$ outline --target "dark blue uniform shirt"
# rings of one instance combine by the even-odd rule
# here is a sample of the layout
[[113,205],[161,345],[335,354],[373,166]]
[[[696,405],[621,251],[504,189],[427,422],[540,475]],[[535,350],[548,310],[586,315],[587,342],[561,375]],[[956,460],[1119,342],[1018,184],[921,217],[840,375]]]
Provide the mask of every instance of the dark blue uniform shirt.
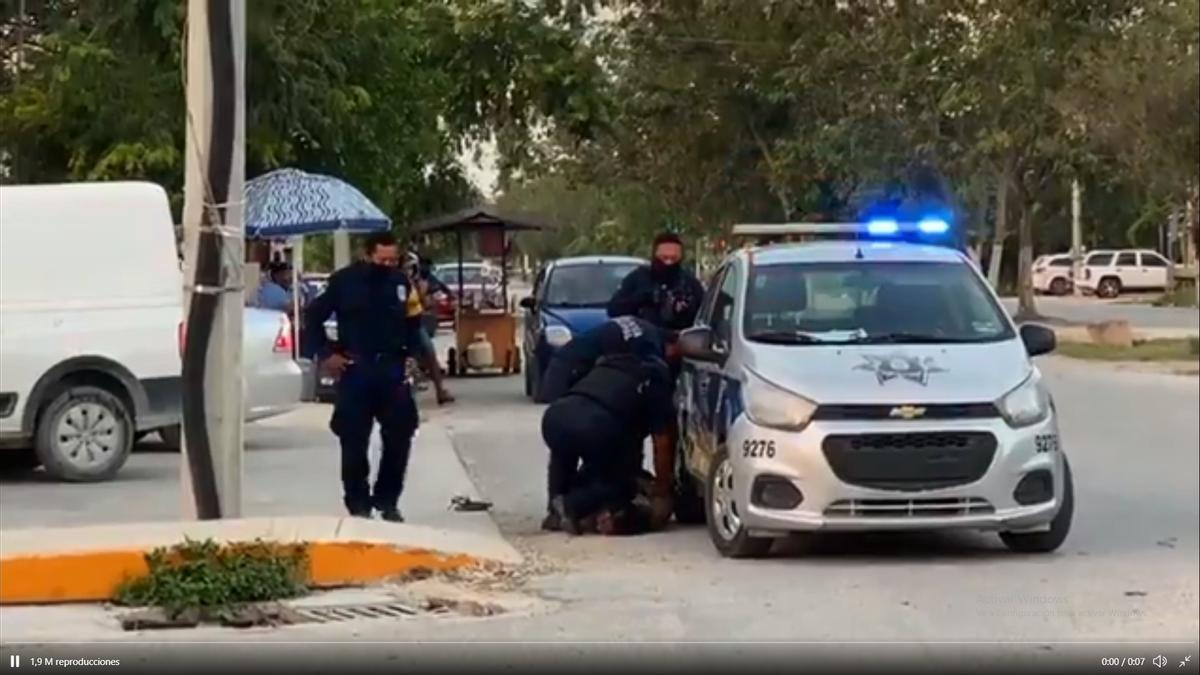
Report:
[[590,330],[576,336],[566,345],[556,352],[542,379],[538,397],[549,403],[565,394],[588,373],[602,356],[630,353],[646,358],[653,357],[661,360],[665,355],[665,340],[661,331],[647,321],[630,317],[623,317],[609,320]]
[[[399,269],[383,267],[360,261],[331,274],[325,291],[310,304],[307,310],[306,326],[312,338],[314,351],[322,360],[337,351],[352,359],[368,359],[384,357],[405,358],[415,338],[412,323],[407,317],[408,280]],[[336,345],[329,344],[323,323],[334,314],[337,320],[338,338]]]

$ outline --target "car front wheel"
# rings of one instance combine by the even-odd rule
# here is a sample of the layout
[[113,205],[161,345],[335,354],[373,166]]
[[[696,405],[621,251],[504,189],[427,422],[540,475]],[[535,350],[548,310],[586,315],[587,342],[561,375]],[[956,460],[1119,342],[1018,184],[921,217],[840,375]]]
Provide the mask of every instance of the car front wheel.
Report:
[[1058,549],[1065,541],[1070,531],[1074,511],[1073,479],[1068,462],[1064,456],[1063,463],[1063,490],[1062,503],[1048,530],[1040,532],[1019,533],[1015,532],[1001,532],[1000,537],[1004,544],[1012,551],[1020,553],[1049,553]]
[[112,478],[127,461],[133,446],[135,432],[131,414],[122,400],[103,388],[85,385],[68,387],[50,402],[40,416],[36,438],[37,455],[48,474],[57,479],[73,482],[99,482]]
[[741,512],[735,496],[735,471],[726,451],[722,448],[713,459],[706,484],[707,527],[713,544],[721,555],[731,558],[751,558],[762,557],[768,553],[773,543],[771,539],[750,536],[741,517]]
[[1101,279],[1097,287],[1097,295],[1102,298],[1109,299],[1115,298],[1119,296],[1122,288],[1120,280],[1112,277]]

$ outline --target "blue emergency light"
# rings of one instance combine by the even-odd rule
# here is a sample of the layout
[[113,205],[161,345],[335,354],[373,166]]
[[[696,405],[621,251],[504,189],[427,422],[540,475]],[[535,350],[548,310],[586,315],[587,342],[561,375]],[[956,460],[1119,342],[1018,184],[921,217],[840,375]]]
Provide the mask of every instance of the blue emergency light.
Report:
[[879,218],[868,221],[867,226],[867,231],[870,235],[879,236],[888,236],[896,234],[900,229],[899,223],[895,219],[887,218]]
[[944,234],[949,231],[950,227],[949,223],[944,219],[936,217],[926,217],[918,222],[918,229],[925,234]]

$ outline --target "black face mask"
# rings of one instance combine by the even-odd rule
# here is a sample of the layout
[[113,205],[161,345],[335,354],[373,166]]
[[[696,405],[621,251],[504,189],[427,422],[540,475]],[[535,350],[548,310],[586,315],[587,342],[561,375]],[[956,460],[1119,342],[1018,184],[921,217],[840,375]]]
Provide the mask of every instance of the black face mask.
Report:
[[679,277],[681,267],[679,263],[667,264],[656,258],[651,262],[651,272],[652,276],[656,281],[663,282],[673,282]]
[[371,262],[370,265],[370,277],[377,280],[382,280],[388,278],[393,272],[393,268],[387,265],[379,264]]

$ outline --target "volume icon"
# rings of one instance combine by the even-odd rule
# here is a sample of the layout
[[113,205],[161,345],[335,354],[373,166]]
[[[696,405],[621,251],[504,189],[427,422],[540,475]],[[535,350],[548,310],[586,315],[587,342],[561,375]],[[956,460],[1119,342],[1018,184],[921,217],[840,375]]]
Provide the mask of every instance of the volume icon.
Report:
[[1157,655],[1152,661],[1153,665],[1161,669],[1167,664],[1168,660],[1162,655]]

